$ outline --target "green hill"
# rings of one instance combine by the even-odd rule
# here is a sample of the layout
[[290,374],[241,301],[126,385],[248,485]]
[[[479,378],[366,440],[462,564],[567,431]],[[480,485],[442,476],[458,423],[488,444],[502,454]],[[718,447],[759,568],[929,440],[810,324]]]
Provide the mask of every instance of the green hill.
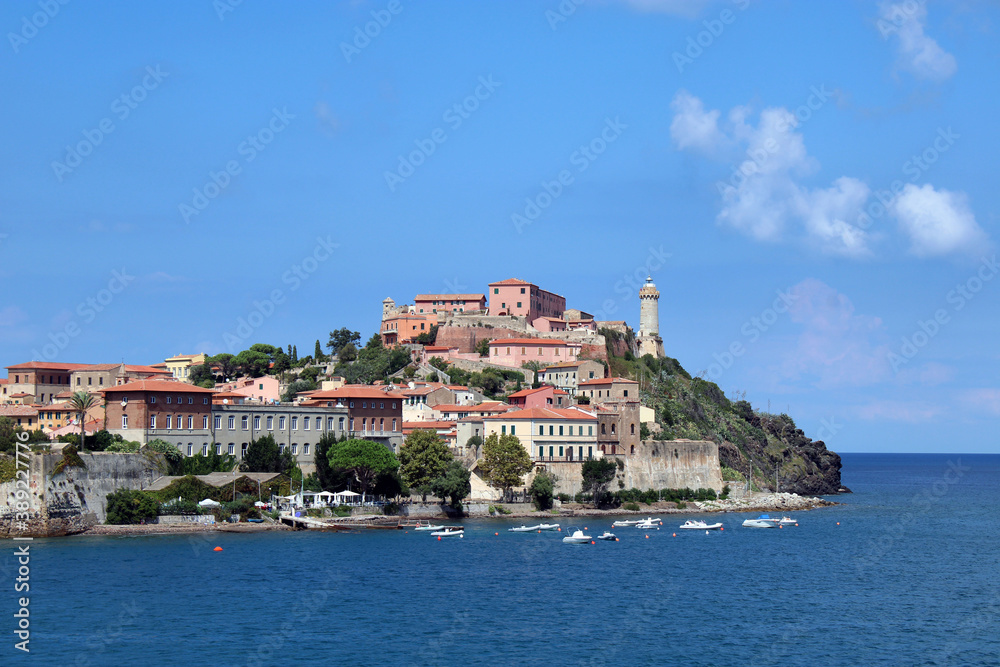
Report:
[[628,352],[618,356],[614,339],[621,335],[607,337],[609,374],[640,381],[641,404],[654,409],[659,432],[650,432],[649,439],[664,440],[684,438],[713,441],[718,444],[724,480],[744,482],[748,471],[752,467],[754,489],[775,490],[777,475],[777,491],[813,495],[824,495],[847,491],[841,485],[841,457],[826,448],[825,443],[808,438],[789,415],[769,413],[755,409],[747,400],[730,400],[716,384],[690,375],[674,358],[657,359],[650,354],[638,359]]

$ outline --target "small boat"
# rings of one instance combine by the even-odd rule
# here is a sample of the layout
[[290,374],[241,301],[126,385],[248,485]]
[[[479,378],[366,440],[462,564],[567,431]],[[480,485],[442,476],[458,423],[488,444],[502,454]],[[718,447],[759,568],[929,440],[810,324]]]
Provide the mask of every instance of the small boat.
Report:
[[641,522],[641,520],[617,520],[613,523],[612,527],[630,527],[635,525]]
[[658,529],[662,523],[656,519],[655,521],[650,519],[650,520],[641,521],[635,525],[636,528],[641,530]]
[[779,522],[779,525],[797,525],[797,520],[791,518],[787,516],[783,516]]
[[768,514],[763,514],[755,519],[748,519],[743,522],[743,527],[764,528],[770,528],[777,527],[780,520],[770,518]]
[[446,528],[442,525],[438,525],[422,524],[413,528],[414,531],[438,531]]
[[575,530],[572,535],[563,538],[563,543],[578,544],[585,544],[590,542],[592,538],[588,535],[585,535],[582,530]]
[[536,528],[537,530],[546,531],[555,531],[560,528],[560,524],[557,523],[553,524],[539,524]]
[[723,524],[720,522],[713,524],[708,524],[704,521],[700,520],[689,520],[678,527],[682,529],[717,530],[722,528]]
[[610,532],[606,531],[601,535],[595,538],[599,540],[610,541],[617,541],[616,536]]
[[509,528],[507,532],[535,532],[541,529],[539,525],[533,526],[528,526],[522,525],[519,527]]
[[453,537],[455,536],[464,537],[464,528],[453,528],[449,527],[444,530],[436,531],[431,533],[432,536],[443,537]]

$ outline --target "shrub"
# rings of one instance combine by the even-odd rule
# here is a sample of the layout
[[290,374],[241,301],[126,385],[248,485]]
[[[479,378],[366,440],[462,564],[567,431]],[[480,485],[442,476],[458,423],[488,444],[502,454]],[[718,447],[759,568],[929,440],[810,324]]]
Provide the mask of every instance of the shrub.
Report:
[[675,506],[679,509],[685,509],[687,505],[684,501],[677,501]]
[[570,502],[572,497],[568,494],[564,493],[559,493],[556,497],[562,502]]
[[120,489],[107,496],[107,510],[106,523],[117,525],[141,524],[144,520],[156,517],[158,513],[159,505],[155,497],[148,493],[142,491],[125,489]]
[[382,508],[382,513],[387,516],[395,516],[399,514],[400,509],[400,505],[394,502],[387,502]]
[[202,514],[202,509],[196,502],[183,500],[179,501],[175,499],[174,501],[161,505],[158,512],[160,516],[167,515],[198,515]]
[[640,507],[636,502],[630,502],[623,505],[623,508],[630,511],[639,511]]

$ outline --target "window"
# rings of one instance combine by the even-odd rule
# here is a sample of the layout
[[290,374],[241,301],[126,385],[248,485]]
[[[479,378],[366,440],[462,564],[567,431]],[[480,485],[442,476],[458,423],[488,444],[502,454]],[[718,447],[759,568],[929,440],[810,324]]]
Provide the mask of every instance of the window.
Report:
[[215,443],[215,447],[214,447],[216,456],[217,455],[221,455],[221,451],[222,447],[221,443]]
[[349,423],[349,429],[350,431],[354,431],[355,421],[353,417],[351,417]]
[[204,405],[208,405],[209,402],[208,397],[203,397],[203,403]]
[[541,458],[539,459],[544,458],[544,447],[541,447],[541,445],[538,449],[538,457]]
[[525,288],[523,287],[520,288],[520,293],[523,294],[525,294]]
[[526,354],[526,348],[522,347],[520,352],[522,355]]
[[626,388],[624,391],[624,397],[628,397],[628,391]]
[[355,406],[354,400],[349,402],[349,407],[353,409]]
[[[539,346],[537,354],[540,356],[543,354],[543,349],[540,347]],[[523,354],[523,350],[522,348],[522,352]]]
[[303,430],[310,430],[310,417],[307,416],[303,418]]
[[245,457],[248,447],[248,443],[242,443],[241,446],[241,457]]
[[522,302],[518,301],[517,304],[517,308],[521,308],[522,306]]
[[393,418],[392,421],[392,432],[396,432],[397,430],[396,418]]
[[551,446],[549,448],[549,456],[552,457],[554,456],[554,448],[555,447]]
[[183,404],[183,397],[179,396],[177,398],[177,403],[178,405]]
[[549,425],[549,436],[553,436],[554,434],[554,427],[553,425]]
[[241,430],[247,430],[248,428],[248,416],[246,415],[242,415],[241,418]]
[[495,295],[499,293],[499,289],[498,288],[494,288],[494,292],[493,292]]
[[258,388],[259,390],[263,390],[264,388],[264,387],[263,383],[259,383]]
[[167,414],[165,418],[166,422],[165,428],[167,429],[171,429],[172,425],[172,416]]
[[616,433],[615,424],[616,423],[612,423],[611,426],[611,434],[613,435]]
[[564,430],[563,425],[560,425],[559,428],[559,435],[562,436]]
[[253,420],[253,429],[256,430],[260,430],[261,426],[260,425],[260,415],[254,415]]
[[[384,409],[384,402],[380,402],[380,409]],[[423,400],[426,401],[426,399]]]
[[235,454],[235,447],[234,443],[229,443],[227,448],[227,452],[230,456]]
[[268,431],[273,430],[273,416],[267,416],[266,419],[266,427]]
[[156,402],[156,398],[155,396],[151,396],[150,399],[150,404],[155,404]]
[[209,445],[205,442],[202,447],[202,455],[204,456],[208,456],[209,450]]
[[286,426],[286,417],[284,416],[280,416],[279,419],[279,430],[285,430]]
[[151,414],[150,419],[150,424],[149,426],[152,430],[156,428],[156,416]]
[[564,456],[564,448],[563,446],[559,446],[559,456],[562,457]]
[[634,423],[630,425],[630,435],[634,435],[635,433],[635,425]]
[[[367,402],[363,401],[361,406],[363,409],[367,408]],[[374,408],[374,405],[373,406]]]
[[99,386],[103,386],[103,377],[100,377],[99,380]]
[[501,428],[501,433],[505,435],[506,433],[506,425],[502,425]]
[[233,415],[229,415],[227,421],[229,430],[234,430],[235,428],[235,416]]
[[208,429],[208,425],[209,419],[207,415],[203,416],[202,425],[202,429],[206,430]]
[[593,426],[588,426],[588,435],[591,436],[593,435]]
[[539,425],[539,431],[538,435],[541,436],[545,435],[544,434],[544,427],[543,425]]
[[216,429],[220,429],[221,427],[221,415],[215,415],[214,418],[213,422],[215,430]]
[[192,456],[193,454],[193,445],[192,443],[188,443],[187,448],[187,456]]
[[291,429],[293,430],[297,430],[298,428],[298,418],[297,416],[293,416],[292,418],[291,416]]
[[392,402],[391,407],[393,408],[391,409],[396,409],[396,402]]
[[515,435],[516,427],[517,426],[512,424],[511,427],[511,435]]
[[166,398],[166,402],[167,404],[171,404],[172,400],[172,398],[171,396],[167,396]]
[[291,448],[292,454],[297,456],[298,452],[298,444],[296,443],[292,443]]
[[329,431],[333,431],[334,429],[335,424],[334,419],[333,417],[328,417],[327,422],[327,430]]
[[193,416],[189,415],[187,418],[187,426],[188,430],[193,429]]
[[193,404],[193,397],[189,396],[187,400],[188,405],[189,404]]
[[594,447],[590,446],[588,448],[588,458],[592,458],[593,454],[593,448]]

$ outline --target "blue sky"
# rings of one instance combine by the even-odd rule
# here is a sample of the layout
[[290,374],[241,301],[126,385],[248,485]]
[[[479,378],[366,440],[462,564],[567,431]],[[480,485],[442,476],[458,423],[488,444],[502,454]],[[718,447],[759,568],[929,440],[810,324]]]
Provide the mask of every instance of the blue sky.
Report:
[[0,5],[3,32],[0,179],[0,348],[4,365],[30,360],[151,363],[177,353],[226,351],[242,342],[295,343],[303,354],[331,330],[346,325],[367,337],[376,331],[383,297],[407,303],[417,292],[484,291],[489,281],[519,276],[566,296],[571,306],[637,325],[638,301],[626,277],[651,271],[660,291],[660,325],[668,355],[762,407],[791,413],[806,433],[840,451],[996,451],[1000,408],[996,250],[998,197],[995,170],[999,10],[983,0],[913,2],[669,0],[456,3],[192,1],[158,5],[117,2],[92,6],[17,0]]

